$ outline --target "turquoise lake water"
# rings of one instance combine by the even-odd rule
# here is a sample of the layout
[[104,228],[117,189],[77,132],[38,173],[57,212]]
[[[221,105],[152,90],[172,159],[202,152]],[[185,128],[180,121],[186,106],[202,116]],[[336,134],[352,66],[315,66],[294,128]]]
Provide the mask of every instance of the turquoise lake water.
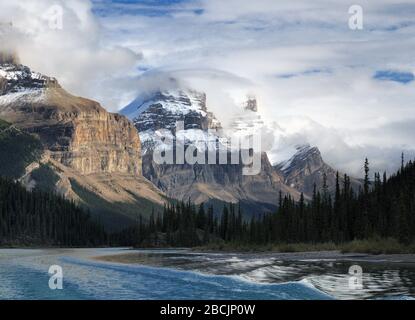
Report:
[[[0,299],[108,299],[115,300],[124,299],[131,300],[164,299],[231,299],[244,300],[257,299],[276,300],[309,299],[407,299],[415,296],[414,289],[415,270],[411,267],[405,266],[394,267],[381,265],[363,265],[368,272],[363,278],[363,289],[350,290],[348,268],[354,262],[325,260],[281,261],[270,256],[259,256],[224,254],[197,254],[184,250],[144,251],[134,251],[140,258],[136,264],[122,264],[97,261],[92,257],[130,252],[124,249],[12,250],[0,250]],[[49,289],[49,277],[48,270],[51,265],[60,265],[63,271],[63,290],[53,290]]]

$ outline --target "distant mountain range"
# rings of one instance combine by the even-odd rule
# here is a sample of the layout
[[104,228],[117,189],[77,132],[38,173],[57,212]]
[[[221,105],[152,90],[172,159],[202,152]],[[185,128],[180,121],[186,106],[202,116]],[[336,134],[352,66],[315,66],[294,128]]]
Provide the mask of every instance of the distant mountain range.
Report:
[[[133,121],[145,146],[143,154],[143,175],[151,181],[170,197],[180,200],[190,200],[196,203],[223,202],[241,203],[253,213],[258,213],[275,208],[277,204],[280,192],[291,195],[295,199],[299,199],[301,191],[305,194],[306,199],[311,197],[315,185],[319,190],[323,185],[323,176],[326,175],[329,188],[334,190],[336,175],[336,171],[323,161],[320,151],[315,147],[305,146],[297,148],[297,152],[294,156],[283,163],[272,166],[266,153],[262,154],[262,164],[260,174],[256,176],[242,176],[242,165],[207,165],[170,164],[158,165],[153,160],[152,151],[156,144],[155,139],[157,130],[166,129],[170,131],[172,139],[175,135],[175,125],[177,121],[183,121],[185,125],[184,133],[178,133],[185,136],[187,142],[199,146],[207,145],[210,139],[208,129],[223,129],[217,118],[207,107],[206,94],[190,89],[180,89],[153,93],[139,98],[120,112]],[[266,125],[258,112],[258,106],[255,98],[250,97],[241,109],[240,113],[235,117],[230,130],[219,130],[217,134],[218,141],[228,135],[254,134],[261,131]]]
[[[334,190],[336,171],[325,163],[318,148],[306,145],[297,147],[297,153],[282,163],[272,165],[266,152],[261,152],[261,168],[259,175],[247,176],[242,174],[243,164],[157,164],[153,159],[154,149],[160,141],[155,137],[157,130],[163,129],[173,136],[181,135],[187,145],[194,144],[203,151],[212,142],[225,144],[229,136],[256,132],[267,128],[258,111],[259,107],[255,97],[250,97],[235,117],[231,127],[224,129],[216,115],[209,110],[206,94],[189,89],[166,90],[140,96],[118,114],[108,113],[99,103],[83,98],[74,96],[64,90],[56,79],[40,74],[19,63],[16,56],[1,54],[0,62],[0,174],[20,181],[30,190],[37,188],[56,192],[89,208],[94,215],[110,229],[118,229],[136,222],[140,214],[146,219],[154,210],[159,211],[169,199],[190,200],[196,204],[209,203],[219,208],[226,202],[240,203],[246,215],[258,214],[276,209],[280,193],[290,195],[298,201],[302,192],[309,200],[315,184],[320,190],[325,175],[329,189]],[[184,129],[176,133],[176,121],[183,121]],[[357,180],[352,181],[357,189],[361,183]]]

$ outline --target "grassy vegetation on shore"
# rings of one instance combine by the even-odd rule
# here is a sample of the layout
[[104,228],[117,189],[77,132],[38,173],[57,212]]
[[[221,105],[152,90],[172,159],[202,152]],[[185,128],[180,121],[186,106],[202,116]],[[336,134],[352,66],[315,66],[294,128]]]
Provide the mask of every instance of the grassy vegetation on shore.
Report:
[[374,238],[376,239],[362,240],[357,240],[347,243],[341,245],[341,253],[359,253],[382,254],[415,254],[415,242],[409,245],[405,245],[393,238],[384,239]]
[[314,243],[277,244],[261,245],[247,245],[231,243],[213,243],[200,247],[193,248],[197,251],[212,251],[235,252],[274,252],[285,253],[302,252],[325,251],[338,251],[342,253],[355,253],[378,254],[415,254],[415,243],[410,245],[404,245],[400,243],[395,239],[391,238],[384,239],[378,238],[372,238],[374,239],[362,240],[354,240],[354,241],[342,244],[336,244],[332,242],[322,243]]

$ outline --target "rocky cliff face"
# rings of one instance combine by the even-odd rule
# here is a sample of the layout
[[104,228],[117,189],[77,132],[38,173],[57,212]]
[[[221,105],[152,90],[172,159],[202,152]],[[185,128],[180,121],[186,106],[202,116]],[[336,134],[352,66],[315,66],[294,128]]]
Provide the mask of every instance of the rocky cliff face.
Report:
[[291,194],[295,199],[299,199],[300,193],[285,185],[283,180],[279,174],[275,171],[270,163],[266,154],[262,154],[260,175],[246,176],[242,174],[243,165],[239,164],[191,165],[187,164],[161,165],[157,164],[152,161],[152,154],[146,154],[143,159],[143,171],[147,178],[168,195],[173,198],[186,201],[190,199],[194,202],[199,204],[214,199],[226,202],[237,203],[241,201],[256,203],[260,206],[257,208],[261,211],[261,204],[268,204],[274,207],[278,201],[278,195],[280,191],[284,194]]
[[[128,173],[134,175],[141,175],[141,160],[140,141],[133,125],[122,116],[103,112],[95,113],[80,113],[70,118],[70,122],[65,124],[63,129],[60,125],[55,129],[63,133],[56,141],[51,140],[50,150],[53,151],[51,155],[54,159],[69,167],[73,168],[82,174],[109,173]],[[62,120],[65,123],[67,115],[58,115]],[[63,140],[65,143],[58,143]]]
[[141,154],[139,137],[133,125],[123,116],[109,113],[97,103],[89,100],[73,96],[61,88],[56,79],[50,78],[32,71],[27,67],[21,65],[7,64],[0,64],[0,78],[2,82],[0,86],[0,117],[39,136],[49,151],[52,158],[82,174],[107,173],[128,173],[136,175],[141,175]]

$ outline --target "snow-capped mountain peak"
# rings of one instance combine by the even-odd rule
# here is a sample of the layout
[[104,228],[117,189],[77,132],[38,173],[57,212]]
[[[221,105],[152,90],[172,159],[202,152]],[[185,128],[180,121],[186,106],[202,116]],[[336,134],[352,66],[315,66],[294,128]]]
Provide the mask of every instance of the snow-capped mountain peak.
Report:
[[57,85],[57,80],[53,78],[47,77],[37,72],[32,71],[30,68],[22,65],[18,65],[7,63],[3,63],[5,64],[0,64],[0,79],[3,79],[3,83],[0,94],[11,93],[15,93],[19,92],[32,90],[33,91],[46,88],[48,86],[53,85],[51,84]]
[[180,121],[184,123],[184,132],[179,133],[185,136],[185,141],[196,140],[192,142],[199,146],[201,140],[214,140],[212,136],[207,134],[207,129],[218,129],[222,126],[212,113],[207,110],[206,101],[206,94],[189,89],[179,89],[175,90],[166,90],[140,96],[120,112],[133,121],[140,134],[143,146],[143,153],[145,153],[155,145],[156,130],[166,130],[170,131],[172,138],[176,133],[176,123]]
[[204,93],[200,93],[193,90],[165,90],[152,93],[153,94],[145,94],[141,95],[120,112],[133,120],[145,112],[152,106],[159,104],[164,109],[169,112],[182,115],[185,115],[191,112],[197,112],[206,117],[206,96]]
[[297,145],[295,154],[289,159],[277,165],[276,168],[282,172],[286,175],[297,168],[304,167],[306,162],[312,161],[315,167],[321,166],[323,164],[323,160],[320,152],[317,147],[313,147],[308,144],[301,145]]
[[60,87],[56,79],[45,76],[37,72],[32,71],[29,67],[7,61],[7,62],[3,59],[0,64],[0,105],[15,103],[23,103],[41,101],[44,97],[44,93],[47,88],[60,88]]

